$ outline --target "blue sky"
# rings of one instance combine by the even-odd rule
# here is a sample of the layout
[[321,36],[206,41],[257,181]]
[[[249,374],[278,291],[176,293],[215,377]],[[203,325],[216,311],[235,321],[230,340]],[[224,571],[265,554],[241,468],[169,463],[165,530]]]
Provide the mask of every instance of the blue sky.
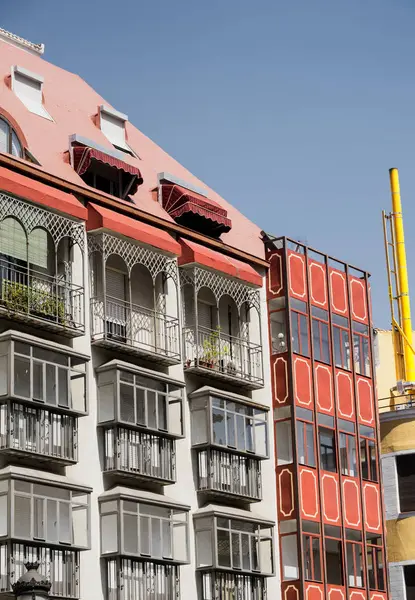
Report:
[[415,173],[412,167],[415,136],[415,83],[413,58],[415,54],[415,3],[411,0],[250,0],[154,0],[150,2],[143,0],[44,2],[28,0],[3,0],[1,26],[32,41],[46,43],[45,59],[82,76],[140,129],[263,228],[278,235],[289,235],[371,272],[375,325],[387,328],[389,319],[381,218],[381,210],[390,208],[388,168],[399,167],[404,205],[410,280],[415,308],[415,240],[409,233],[415,218]]

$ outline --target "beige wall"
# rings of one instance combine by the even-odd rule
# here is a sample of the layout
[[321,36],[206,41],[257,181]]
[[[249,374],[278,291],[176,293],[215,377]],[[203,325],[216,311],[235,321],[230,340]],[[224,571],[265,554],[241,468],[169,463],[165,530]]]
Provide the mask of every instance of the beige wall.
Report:
[[375,339],[378,347],[379,365],[376,369],[377,397],[381,399],[389,397],[390,393],[390,389],[396,385],[395,365],[392,338],[392,331],[378,330]]

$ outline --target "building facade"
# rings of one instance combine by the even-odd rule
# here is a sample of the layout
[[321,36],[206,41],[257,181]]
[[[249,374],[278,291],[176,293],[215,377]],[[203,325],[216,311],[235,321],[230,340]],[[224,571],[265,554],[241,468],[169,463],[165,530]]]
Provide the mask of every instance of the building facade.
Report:
[[384,491],[387,538],[388,561],[391,595],[392,600],[410,600],[415,597],[415,541],[414,536],[415,512],[415,411],[412,395],[400,393],[396,388],[395,358],[391,331],[377,330],[376,337],[378,352],[377,387],[380,423],[381,455]]
[[42,60],[43,48],[0,30],[0,472],[0,594],[8,598],[27,561],[40,561],[39,571],[52,581],[52,598],[122,600],[237,599],[280,598],[275,523],[274,449],[265,278],[267,264],[259,229],[177,163],[130,124],[127,116],[111,107],[81,79]]
[[265,237],[270,266],[267,288],[270,337],[273,411],[276,445],[276,467],[280,561],[283,599],[382,600],[388,597],[381,483],[378,450],[378,418],[375,400],[373,355],[368,274],[287,238]]

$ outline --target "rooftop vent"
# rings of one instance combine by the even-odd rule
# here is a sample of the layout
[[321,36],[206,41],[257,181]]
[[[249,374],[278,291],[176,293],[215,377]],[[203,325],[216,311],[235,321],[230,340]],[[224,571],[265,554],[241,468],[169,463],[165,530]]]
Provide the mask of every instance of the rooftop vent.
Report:
[[44,53],[44,44],[35,44],[25,39],[5,30],[0,27],[0,39],[12,45],[17,47],[22,48],[34,54],[41,55]]

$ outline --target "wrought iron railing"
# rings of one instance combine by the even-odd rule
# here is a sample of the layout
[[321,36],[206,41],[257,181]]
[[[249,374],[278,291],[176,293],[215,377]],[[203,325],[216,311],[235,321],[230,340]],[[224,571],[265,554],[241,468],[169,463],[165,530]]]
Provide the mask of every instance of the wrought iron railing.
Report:
[[184,348],[185,354],[184,358],[186,366],[196,366],[257,385],[263,385],[263,367],[262,346],[251,342],[249,340],[225,334],[219,329],[213,330],[198,325],[184,327]]
[[84,288],[67,282],[61,276],[53,276],[35,271],[29,268],[20,266],[0,258],[0,309],[23,316],[39,319],[48,323],[52,323],[69,329],[84,330]]
[[136,431],[121,427],[115,427],[110,429],[106,429],[104,433],[104,454],[105,458],[104,471],[121,471],[127,474],[171,482],[175,482],[175,441],[156,434],[152,434],[140,431]]
[[263,577],[230,573],[218,572],[210,572],[202,573],[202,600],[258,600],[264,600],[266,597],[266,581]]
[[0,405],[0,450],[17,451],[39,455],[65,462],[77,462],[77,419],[72,416],[53,412],[47,409],[16,403],[9,404]]
[[143,561],[137,561],[129,559],[112,559],[107,561],[107,600],[176,600],[180,597],[179,580],[179,567],[172,565],[166,565]]
[[7,542],[0,545],[0,592],[11,592],[12,586],[26,571],[25,564],[29,562],[39,562],[39,572],[49,580],[52,584],[50,596],[56,598],[79,599],[79,553],[68,549],[53,549],[45,547],[35,547],[11,542]]
[[[378,402],[379,414],[387,413],[397,411],[404,411],[410,409],[415,409],[415,394],[407,394],[397,395],[385,398],[379,399]],[[402,417],[403,419],[405,415],[403,413]]]
[[223,451],[210,448],[198,451],[198,489],[201,491],[213,491],[240,496],[244,498],[257,500],[261,500],[261,472],[260,461],[256,458],[239,455]]
[[173,359],[180,360],[179,323],[177,318],[168,316],[160,312],[107,296],[104,298],[95,297],[91,299],[91,311],[92,333],[93,339],[97,340],[101,339],[125,344],[137,350],[160,355]]

